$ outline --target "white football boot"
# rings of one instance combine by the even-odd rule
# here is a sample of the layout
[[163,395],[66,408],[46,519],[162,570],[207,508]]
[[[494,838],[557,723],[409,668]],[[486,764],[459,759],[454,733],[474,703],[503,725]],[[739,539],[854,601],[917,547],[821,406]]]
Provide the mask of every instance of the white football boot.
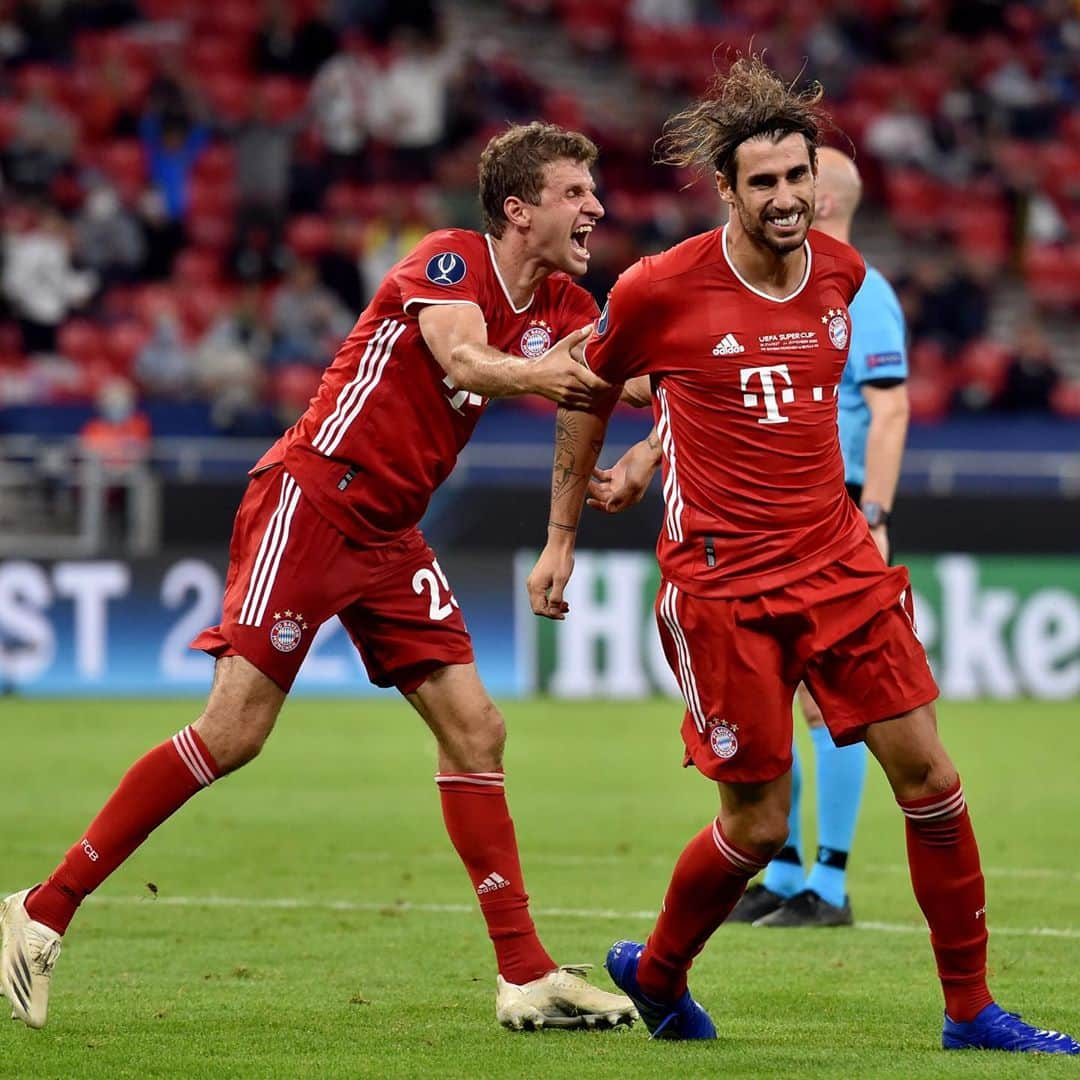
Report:
[[521,985],[509,983],[501,975],[497,976],[496,1017],[499,1023],[514,1030],[532,1030],[545,1027],[562,1028],[631,1026],[638,1017],[638,1012],[629,998],[602,990],[591,985],[585,977],[590,965],[564,965],[542,977]]
[[12,1007],[12,1018],[21,1020],[31,1028],[41,1029],[46,1021],[52,969],[61,950],[61,936],[50,928],[30,918],[24,906],[25,899],[30,890],[26,889],[0,900],[0,993],[7,997]]

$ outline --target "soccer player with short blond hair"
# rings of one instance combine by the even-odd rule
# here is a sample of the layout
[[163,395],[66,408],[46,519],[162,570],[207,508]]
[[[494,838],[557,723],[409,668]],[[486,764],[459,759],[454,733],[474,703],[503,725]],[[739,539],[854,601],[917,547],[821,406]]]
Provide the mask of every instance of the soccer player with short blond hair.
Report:
[[79,905],[167,818],[207,785],[255,758],[269,734],[320,625],[336,615],[347,629],[375,685],[397,688],[432,730],[438,745],[438,786],[446,829],[469,874],[497,956],[496,1016],[511,1028],[609,1026],[632,1022],[637,1014],[627,998],[591,987],[579,966],[558,967],[541,944],[531,917],[504,785],[504,720],[479,679],[469,635],[449,581],[417,526],[433,492],[449,474],[490,398],[536,393],[563,404],[584,406],[605,383],[578,362],[597,310],[591,296],[570,279],[588,268],[588,236],[603,214],[591,175],[597,148],[584,136],[547,123],[513,126],[490,141],[480,161],[480,192],[488,233],[449,229],[433,232],[389,272],[326,373],[307,411],[254,468],[234,525],[222,623],[203,632],[192,645],[217,658],[213,684],[202,716],[133,764],[108,802],[44,883],[9,896],[0,905],[0,985],[17,1018],[36,1028],[45,1023],[51,974],[64,934]]

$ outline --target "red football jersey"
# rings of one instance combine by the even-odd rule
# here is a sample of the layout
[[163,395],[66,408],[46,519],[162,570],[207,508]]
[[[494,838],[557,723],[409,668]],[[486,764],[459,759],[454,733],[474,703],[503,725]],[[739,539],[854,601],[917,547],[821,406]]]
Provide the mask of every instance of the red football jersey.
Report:
[[742,280],[727,255],[723,229],[716,229],[633,265],[618,280],[587,349],[587,363],[597,374],[616,384],[643,373],[651,376],[654,415],[662,448],[665,515],[657,550],[663,575],[689,594],[720,597],[753,595],[793,582],[837,559],[866,535],[866,523],[846,493],[837,430],[837,394],[847,354],[850,326],[847,308],[864,278],[864,262],[853,248],[813,230],[808,234],[806,275],[786,299],[771,298]]
[[471,231],[451,229],[433,232],[389,272],[324,375],[317,394],[300,420],[271,448],[252,472],[282,461],[321,514],[352,539],[368,544],[388,541],[419,522],[433,492],[449,474],[487,403],[480,395],[456,388],[425,344],[418,325],[418,313],[427,304],[472,303],[480,308],[486,321],[489,344],[505,353],[538,358],[560,337],[595,320],[598,308],[590,295],[563,273],[546,277],[526,306],[516,309],[496,266],[490,238]]

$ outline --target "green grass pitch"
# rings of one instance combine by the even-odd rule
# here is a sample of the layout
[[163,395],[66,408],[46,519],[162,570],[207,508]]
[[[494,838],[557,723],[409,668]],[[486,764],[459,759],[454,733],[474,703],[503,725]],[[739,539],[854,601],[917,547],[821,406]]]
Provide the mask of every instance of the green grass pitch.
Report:
[[[694,968],[691,984],[718,1024],[719,1042],[687,1045],[649,1042],[645,1031],[509,1033],[493,1022],[494,961],[467,880],[442,831],[429,735],[404,703],[293,701],[260,760],[194,799],[107,882],[74,922],[55,973],[49,1026],[37,1033],[13,1023],[0,1026],[0,1075],[13,1078],[295,1077],[681,1077],[1080,1077],[1078,1059],[1022,1059],[1000,1054],[944,1054],[939,1048],[941,1005],[928,940],[908,885],[901,822],[879,773],[871,772],[849,880],[859,927],[849,930],[791,931],[722,927]],[[681,845],[716,812],[713,786],[679,765],[678,710],[673,703],[538,703],[509,702],[508,789],[539,929],[560,962],[593,962],[598,983],[609,985],[601,963],[611,940],[646,934]],[[992,984],[1001,1003],[1043,1024],[1080,1032],[1080,872],[1075,845],[1080,724],[1074,703],[944,704],[942,730],[965,780],[988,878]],[[4,893],[39,880],[73,841],[133,758],[196,716],[194,702],[5,701],[0,704],[3,721],[0,886]],[[812,800],[807,792],[807,842],[813,844]]]

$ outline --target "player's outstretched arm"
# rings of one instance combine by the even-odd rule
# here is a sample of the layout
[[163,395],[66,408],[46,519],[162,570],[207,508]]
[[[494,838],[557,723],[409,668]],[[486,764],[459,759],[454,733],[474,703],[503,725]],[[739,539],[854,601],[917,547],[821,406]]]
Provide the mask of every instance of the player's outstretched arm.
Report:
[[506,354],[488,344],[486,324],[481,310],[473,303],[430,305],[422,309],[419,316],[420,330],[427,346],[457,388],[472,391],[486,397],[507,397],[536,393],[560,404],[583,408],[591,403],[597,391],[607,390],[608,384],[590,371],[583,363],[582,347],[592,331],[591,324],[569,334],[536,360]]
[[635,444],[609,469],[595,468],[587,488],[587,505],[610,514],[618,513],[640,502],[644,496],[660,463],[661,451],[659,439],[655,427],[647,438]]
[[527,581],[531,607],[535,614],[557,620],[564,619],[569,607],[562,597],[572,572],[577,528],[588,485],[601,449],[608,419],[617,399],[618,390],[612,390],[599,400],[591,412],[559,408],[556,421],[556,434],[547,543]]

